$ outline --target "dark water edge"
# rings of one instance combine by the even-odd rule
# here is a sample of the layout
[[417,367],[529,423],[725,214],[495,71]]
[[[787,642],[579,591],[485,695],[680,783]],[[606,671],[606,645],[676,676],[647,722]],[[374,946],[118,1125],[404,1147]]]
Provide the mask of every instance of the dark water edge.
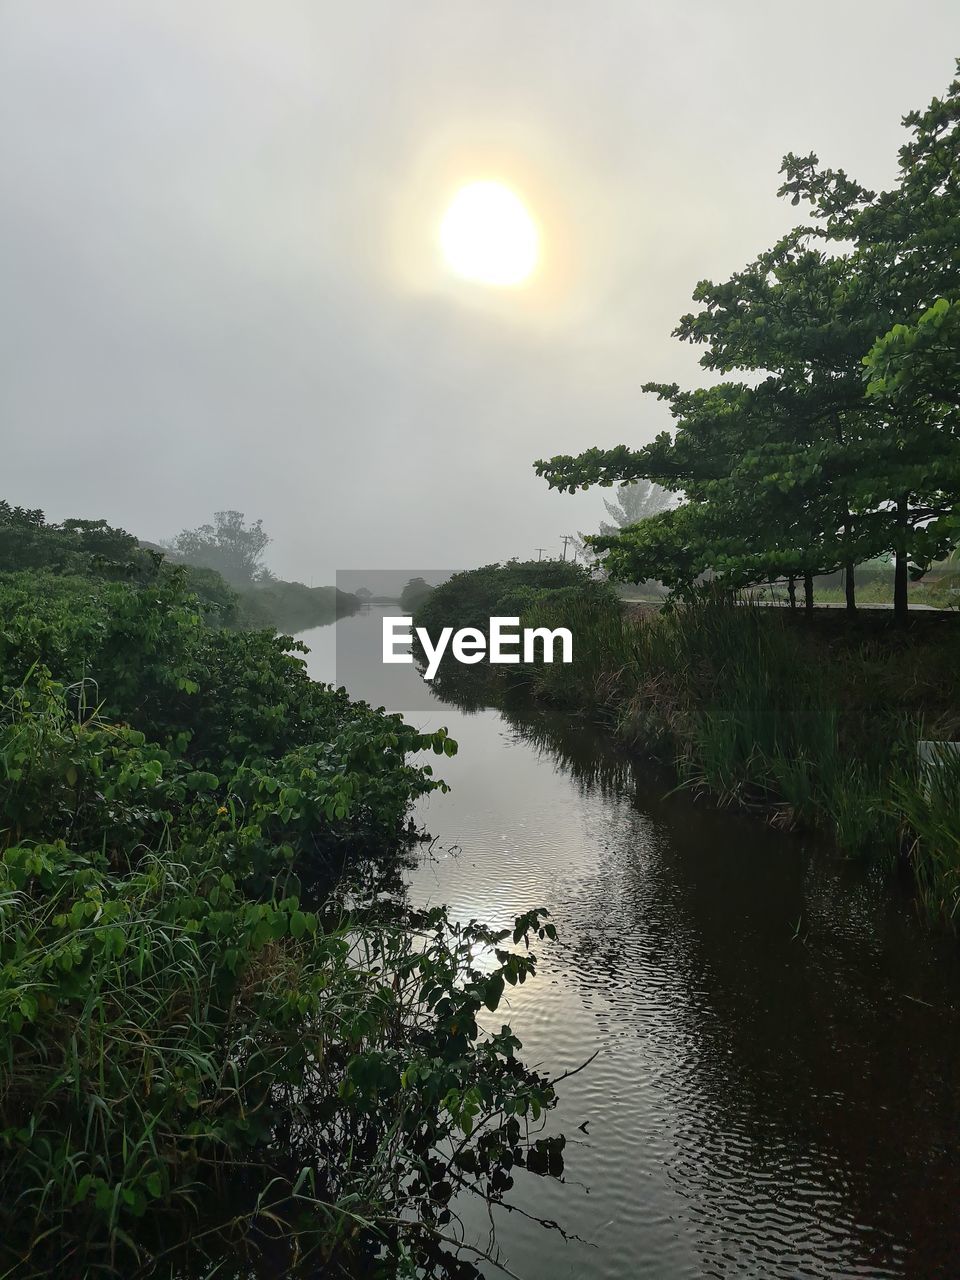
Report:
[[[625,754],[594,728],[552,714],[450,705],[438,700],[407,718],[427,729],[445,724],[460,743],[460,755],[437,768],[454,789],[423,802],[416,817],[437,839],[406,877],[413,904],[447,902],[456,917],[506,925],[519,910],[546,905],[560,932],[558,944],[544,947],[537,979],[512,992],[507,1016],[524,1043],[524,1057],[555,1074],[596,1059],[564,1084],[551,1126],[568,1134],[565,1181],[518,1180],[513,1203],[584,1238],[568,1241],[516,1214],[496,1213],[496,1242],[508,1267],[526,1280],[590,1277],[934,1277],[960,1274],[960,1094],[955,1067],[960,1049],[960,962],[955,942],[921,928],[908,892],[814,843],[673,793],[674,780]],[[487,1246],[490,1223],[476,1205],[461,1206],[469,1242]],[[373,612],[337,623],[338,643],[349,643],[351,629],[380,623]],[[332,679],[329,637],[309,661],[317,678]]]

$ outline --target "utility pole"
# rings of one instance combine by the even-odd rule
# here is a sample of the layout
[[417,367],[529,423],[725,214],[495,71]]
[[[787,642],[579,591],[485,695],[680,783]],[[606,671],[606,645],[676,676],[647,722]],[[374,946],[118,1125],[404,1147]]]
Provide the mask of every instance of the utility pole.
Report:
[[540,547],[535,548],[538,552],[538,563],[542,558],[542,554],[548,549]]
[[[575,541],[574,537],[571,535],[562,535],[563,545],[563,551],[562,560],[566,561],[566,556],[568,544]],[[574,558],[576,558],[576,550],[574,553]]]

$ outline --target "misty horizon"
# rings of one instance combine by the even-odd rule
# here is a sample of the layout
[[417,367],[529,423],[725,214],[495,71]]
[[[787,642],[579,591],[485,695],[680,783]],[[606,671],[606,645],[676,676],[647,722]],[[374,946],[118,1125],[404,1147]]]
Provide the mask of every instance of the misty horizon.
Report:
[[[269,566],[282,577],[330,583],[337,568],[431,562],[442,535],[442,560],[462,566],[560,551],[563,533],[595,530],[605,515],[600,494],[552,495],[531,468],[534,459],[595,444],[642,444],[671,424],[666,406],[639,392],[646,379],[705,385],[697,350],[669,336],[699,278],[725,278],[797,221],[797,212],[775,195],[783,152],[810,150],[876,188],[893,183],[903,113],[924,104],[948,82],[960,36],[960,13],[948,3],[921,3],[908,27],[892,2],[874,6],[865,26],[856,7],[808,6],[802,27],[756,2],[652,12],[616,3],[591,27],[581,6],[488,4],[482,11],[428,2],[401,12],[384,4],[353,5],[348,16],[292,2],[263,13],[241,6],[125,5],[97,0],[80,8],[59,4],[9,6],[2,17],[0,144],[6,187],[0,234],[5,260],[5,498],[49,515],[103,517],[150,541],[163,541],[229,507],[265,521]],[[438,265],[434,240],[448,186],[494,170],[515,185],[543,227],[542,266],[524,290],[493,291],[453,280]]]

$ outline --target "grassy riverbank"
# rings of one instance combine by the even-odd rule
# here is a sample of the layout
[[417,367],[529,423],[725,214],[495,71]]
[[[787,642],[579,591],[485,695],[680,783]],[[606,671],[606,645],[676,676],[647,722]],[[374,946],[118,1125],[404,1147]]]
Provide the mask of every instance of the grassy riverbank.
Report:
[[[574,637],[574,664],[499,666],[488,670],[501,689],[521,686],[537,698],[573,713],[602,721],[628,745],[674,763],[684,784],[721,802],[754,810],[780,826],[815,828],[829,835],[842,853],[871,859],[891,869],[904,860],[914,869],[920,900],[929,915],[954,921],[960,902],[960,768],[956,763],[923,777],[917,767],[917,741],[960,738],[960,673],[956,661],[960,617],[920,613],[903,633],[886,614],[865,614],[854,620],[830,610],[805,620],[802,614],[729,602],[721,593],[704,592],[688,603],[662,611],[623,606],[605,586],[585,581],[561,590],[541,589],[517,609],[510,609],[510,574],[505,572],[497,612],[518,613],[523,627],[569,627]],[[454,623],[454,595],[441,586],[423,613],[431,626]],[[469,573],[453,580],[458,599],[470,595]],[[493,596],[490,569],[482,570],[484,602]]]
[[[224,1256],[253,1274],[265,1252],[276,1275],[336,1267],[337,1274],[473,1275],[454,1247],[448,1202],[456,1191],[500,1199],[518,1168],[558,1173],[562,1140],[538,1137],[538,1120],[555,1102],[551,1083],[521,1064],[510,1028],[483,1033],[481,1011],[496,1011],[506,986],[533,972],[534,957],[509,946],[553,931],[533,912],[510,935],[451,924],[442,911],[414,914],[399,901],[346,911],[336,883],[347,867],[347,887],[400,864],[408,803],[439,784],[419,756],[456,750],[444,731],[427,735],[309,679],[295,645],[269,631],[245,632],[210,626],[182,574],[163,570],[147,583],[43,570],[0,575],[0,1140],[0,1274],[147,1275],[199,1267],[205,1275]],[[481,951],[494,962],[478,972],[472,956]]]

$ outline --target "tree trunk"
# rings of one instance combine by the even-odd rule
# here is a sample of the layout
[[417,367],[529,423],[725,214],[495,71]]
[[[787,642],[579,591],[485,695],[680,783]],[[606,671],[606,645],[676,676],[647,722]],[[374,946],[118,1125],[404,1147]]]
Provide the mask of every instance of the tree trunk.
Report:
[[894,613],[896,622],[900,625],[905,625],[908,619],[908,571],[907,536],[908,495],[903,495],[897,500],[894,595]]
[[[855,566],[853,560],[849,559],[843,567],[846,608],[848,612],[856,612],[855,584]],[[848,510],[844,516],[843,530],[848,546],[852,535],[852,517]]]
[[853,562],[848,562],[844,568],[844,576],[846,607],[849,612],[856,612],[855,583],[855,567]]
[[813,575],[809,572],[804,572],[804,605],[805,611],[808,615],[812,614],[814,605],[813,594]]
[[796,593],[796,584],[794,575],[790,574],[788,578],[788,598],[791,611],[795,611],[797,606]]

